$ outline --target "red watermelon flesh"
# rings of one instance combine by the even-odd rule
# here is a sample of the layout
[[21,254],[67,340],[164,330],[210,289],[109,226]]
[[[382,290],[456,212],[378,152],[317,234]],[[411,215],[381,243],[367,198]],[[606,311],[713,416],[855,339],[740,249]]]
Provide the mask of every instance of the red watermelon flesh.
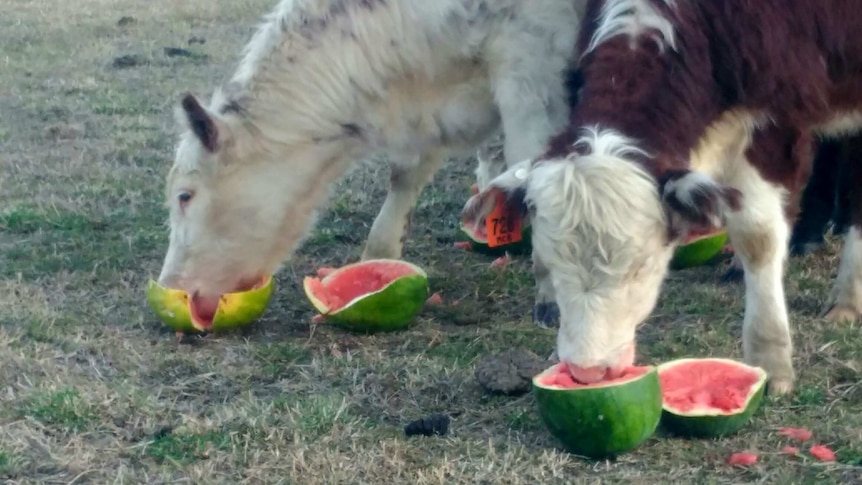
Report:
[[682,243],[683,245],[687,245],[700,239],[710,237],[723,232],[724,230],[722,227],[717,229],[707,230],[694,230],[689,231]]
[[470,225],[464,225],[463,228],[469,232],[471,237],[476,241],[484,243],[484,242],[488,242],[488,228],[483,224],[472,224]]
[[376,263],[348,266],[329,274],[324,278],[308,278],[308,284],[316,299],[327,306],[332,311],[337,311],[358,297],[379,291],[386,287],[391,282],[401,277],[415,274],[414,270],[408,265],[401,263]]
[[556,387],[562,389],[573,389],[594,388],[619,384],[638,378],[649,372],[650,367],[631,366],[624,369],[621,375],[615,378],[604,380],[589,384],[584,384],[575,380],[564,363],[561,363],[556,366],[554,371],[547,374],[537,382],[543,386],[550,387]]
[[705,408],[720,410],[727,414],[733,414],[745,406],[750,390],[760,379],[757,373],[729,363],[714,362],[693,362],[669,368],[660,373],[660,378],[664,405],[682,413]]

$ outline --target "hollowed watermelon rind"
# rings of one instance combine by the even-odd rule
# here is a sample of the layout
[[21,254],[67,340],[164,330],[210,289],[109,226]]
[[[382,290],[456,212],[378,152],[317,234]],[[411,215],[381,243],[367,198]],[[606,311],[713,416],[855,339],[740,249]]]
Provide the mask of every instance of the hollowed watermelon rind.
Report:
[[541,419],[550,432],[569,453],[596,459],[617,455],[635,448],[652,436],[659,425],[662,411],[662,401],[657,369],[652,367],[643,375],[625,383],[592,388],[564,389],[545,387],[539,383],[540,378],[555,369],[555,365],[532,378],[533,393]]
[[255,289],[245,292],[224,294],[222,298],[214,318],[211,331],[217,332],[224,331],[248,325],[255,321],[265,312],[274,290],[274,279],[270,276],[265,284]]
[[767,374],[762,368],[749,366],[734,360],[717,358],[703,359],[693,359],[689,358],[670,361],[658,366],[658,374],[672,366],[695,361],[711,361],[727,363],[757,372],[760,378],[753,387],[741,411],[734,414],[717,414],[687,413],[673,410],[669,408],[662,402],[661,427],[671,433],[681,437],[704,438],[716,438],[730,435],[742,428],[759,408],[763,398],[768,378]]
[[146,300],[158,319],[177,332],[188,333],[196,333],[200,332],[194,326],[191,321],[191,313],[188,307],[188,295],[184,291],[161,287],[155,280],[150,280],[145,290],[146,296]]
[[722,231],[711,235],[706,235],[691,242],[677,247],[671,262],[671,269],[676,270],[680,270],[702,265],[711,261],[719,255],[729,239],[726,231]]
[[[335,326],[355,332],[366,333],[397,331],[407,327],[423,307],[428,295],[428,285],[427,274],[419,267],[403,261],[397,263],[410,266],[415,273],[397,278],[379,290],[356,298],[337,311],[331,312],[328,306],[315,297],[309,283],[314,278],[308,277],[304,280],[304,291],[316,310],[324,317],[325,321]],[[359,264],[366,264],[373,261],[366,261],[342,267],[323,278],[323,282],[344,270]]]
[[274,278],[270,276],[253,290],[241,292],[227,293],[221,297],[211,328],[203,328],[194,321],[189,306],[189,296],[185,291],[163,287],[154,280],[150,280],[146,288],[146,298],[149,305],[159,319],[175,331],[189,334],[205,332],[224,332],[248,325],[258,319],[265,311],[274,290]]

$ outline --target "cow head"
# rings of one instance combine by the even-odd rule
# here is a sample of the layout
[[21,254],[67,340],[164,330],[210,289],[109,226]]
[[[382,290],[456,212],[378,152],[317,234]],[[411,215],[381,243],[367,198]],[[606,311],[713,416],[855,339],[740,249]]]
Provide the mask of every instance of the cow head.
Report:
[[245,117],[231,113],[224,114],[205,108],[193,95],[186,95],[177,111],[177,116],[184,129],[176,151],[175,161],[167,177],[166,194],[170,225],[170,238],[159,281],[162,285],[187,291],[193,298],[198,315],[203,318],[214,313],[220,296],[224,293],[249,289],[265,275],[273,274],[298,244],[312,222],[316,207],[326,196],[327,187],[344,169],[344,151],[332,144],[311,141],[286,145],[261,134],[261,127]]
[[564,159],[521,163],[492,180],[488,187],[468,201],[463,216],[466,223],[479,221],[490,212],[496,192],[501,191],[523,202],[530,212],[533,249],[549,269],[560,311],[560,327],[557,340],[557,357],[568,364],[575,377],[585,382],[596,381],[615,374],[633,363],[636,328],[647,318],[654,307],[673,252],[680,239],[690,230],[702,231],[722,226],[725,213],[737,207],[740,195],[698,172],[678,171],[658,181],[637,160],[648,159],[648,155],[629,140],[611,131],[591,131],[576,143],[583,150]]

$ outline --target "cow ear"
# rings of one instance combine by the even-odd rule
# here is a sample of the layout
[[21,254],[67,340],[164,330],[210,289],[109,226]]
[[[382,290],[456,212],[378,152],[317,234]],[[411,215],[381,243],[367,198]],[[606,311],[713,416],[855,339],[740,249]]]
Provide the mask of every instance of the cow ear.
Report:
[[669,215],[672,228],[676,233],[685,234],[692,231],[703,232],[715,230],[724,226],[727,214],[731,211],[739,211],[742,201],[742,193],[731,187],[721,185],[704,173],[686,170],[666,174],[660,181],[660,186],[663,204]]
[[180,123],[191,131],[201,143],[206,150],[211,153],[215,153],[223,144],[227,134],[226,128],[219,118],[204,107],[193,94],[188,93],[181,99],[180,108],[177,113]]
[[461,217],[462,224],[470,228],[477,228],[483,226],[485,219],[494,209],[498,202],[502,199],[521,215],[526,215],[527,211],[524,201],[526,193],[526,187],[531,167],[532,160],[526,160],[515,165],[490,181],[487,186],[469,199],[462,210]]

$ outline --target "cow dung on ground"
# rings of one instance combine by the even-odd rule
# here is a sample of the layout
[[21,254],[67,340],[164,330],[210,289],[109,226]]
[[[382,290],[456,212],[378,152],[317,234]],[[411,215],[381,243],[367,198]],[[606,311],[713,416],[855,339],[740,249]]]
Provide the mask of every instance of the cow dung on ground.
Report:
[[514,395],[524,394],[531,389],[532,377],[539,373],[547,367],[548,362],[529,350],[522,348],[513,348],[488,357],[478,364],[475,371],[475,376],[480,386],[488,392],[497,394]]

